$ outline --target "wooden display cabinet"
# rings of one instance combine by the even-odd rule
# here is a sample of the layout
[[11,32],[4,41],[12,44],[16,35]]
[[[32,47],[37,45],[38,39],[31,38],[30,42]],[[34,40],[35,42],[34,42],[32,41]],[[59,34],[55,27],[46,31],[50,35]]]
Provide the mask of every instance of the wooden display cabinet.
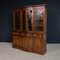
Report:
[[47,36],[46,32],[47,34],[46,28],[47,24],[46,21],[47,23],[46,18],[46,5],[44,4],[40,4],[42,5],[37,5],[27,6],[22,8],[18,8],[13,11],[13,33],[12,38],[13,36],[13,46],[14,48],[18,48],[24,50],[25,51],[32,52],[40,54],[44,54],[46,51],[46,34]]

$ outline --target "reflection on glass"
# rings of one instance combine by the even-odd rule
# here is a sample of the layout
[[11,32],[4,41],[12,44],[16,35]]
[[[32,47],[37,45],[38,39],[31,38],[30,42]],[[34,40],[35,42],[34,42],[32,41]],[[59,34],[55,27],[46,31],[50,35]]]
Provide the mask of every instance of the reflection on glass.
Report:
[[25,19],[26,15],[26,13],[27,12],[23,11],[23,29],[25,32],[26,25],[25,21],[26,17]]
[[16,30],[20,30],[20,12],[15,12],[15,26]]
[[32,22],[31,24],[32,20],[32,11],[31,9],[28,13],[28,25],[29,31],[32,31]]
[[43,25],[42,27],[43,21],[42,19],[41,21],[42,15],[42,11],[38,10],[37,10],[35,14],[36,14],[36,30],[39,31],[43,31]]

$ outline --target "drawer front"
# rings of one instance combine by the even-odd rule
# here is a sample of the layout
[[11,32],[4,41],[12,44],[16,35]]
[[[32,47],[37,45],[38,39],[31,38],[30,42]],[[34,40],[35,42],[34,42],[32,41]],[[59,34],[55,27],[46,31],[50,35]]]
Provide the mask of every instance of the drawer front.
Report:
[[25,35],[25,33],[20,33],[20,36],[24,37]]
[[32,34],[32,37],[37,38],[43,38],[43,34]]

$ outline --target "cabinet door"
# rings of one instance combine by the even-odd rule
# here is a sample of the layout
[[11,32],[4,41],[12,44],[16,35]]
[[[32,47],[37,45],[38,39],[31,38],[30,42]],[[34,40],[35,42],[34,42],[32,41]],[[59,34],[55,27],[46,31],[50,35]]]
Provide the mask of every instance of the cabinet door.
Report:
[[23,47],[27,52],[28,50],[28,41],[26,35],[23,37]]
[[27,18],[27,31],[30,31],[28,32],[32,31],[33,19],[33,9],[34,8],[30,7],[25,11],[27,11],[26,16],[27,16],[26,20]]
[[23,48],[23,37],[20,33],[19,40],[19,47],[22,48]]
[[27,33],[26,35],[26,39],[27,45],[26,46],[28,51],[32,51],[32,34]]
[[26,40],[25,37],[25,33],[21,33],[22,41],[22,47],[24,50],[26,45],[25,44]]
[[20,11],[15,11],[15,28],[17,31],[20,30]]
[[22,14],[20,9],[18,9],[14,11],[13,14],[13,21],[14,27],[14,31],[20,31],[22,26],[21,27],[22,23],[21,25],[22,22],[20,21],[22,21],[21,17],[22,19]]
[[33,34],[33,52],[40,53],[41,53],[43,47],[41,46],[44,45],[42,41],[43,40],[42,35],[37,35]]
[[40,7],[35,7],[35,16],[34,14],[35,18],[35,27],[36,25],[35,30],[38,32],[44,32],[44,7],[42,6]]
[[19,46],[19,36],[15,35],[14,37],[13,35],[13,44],[17,46]]

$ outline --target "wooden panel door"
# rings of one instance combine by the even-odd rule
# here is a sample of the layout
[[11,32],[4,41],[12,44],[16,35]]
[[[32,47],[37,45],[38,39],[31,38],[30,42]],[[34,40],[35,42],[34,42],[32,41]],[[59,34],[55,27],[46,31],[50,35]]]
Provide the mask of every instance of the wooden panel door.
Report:
[[33,52],[40,53],[41,53],[42,49],[42,43],[43,45],[42,39],[43,41],[42,36],[43,35],[39,35],[33,34]]
[[32,34],[27,33],[26,36],[27,45],[26,46],[28,47],[26,47],[28,51],[32,51]]
[[23,38],[20,34],[19,36],[19,47],[22,48],[23,46]]
[[19,46],[19,36],[15,35],[14,37],[13,35],[13,44],[17,46]]

